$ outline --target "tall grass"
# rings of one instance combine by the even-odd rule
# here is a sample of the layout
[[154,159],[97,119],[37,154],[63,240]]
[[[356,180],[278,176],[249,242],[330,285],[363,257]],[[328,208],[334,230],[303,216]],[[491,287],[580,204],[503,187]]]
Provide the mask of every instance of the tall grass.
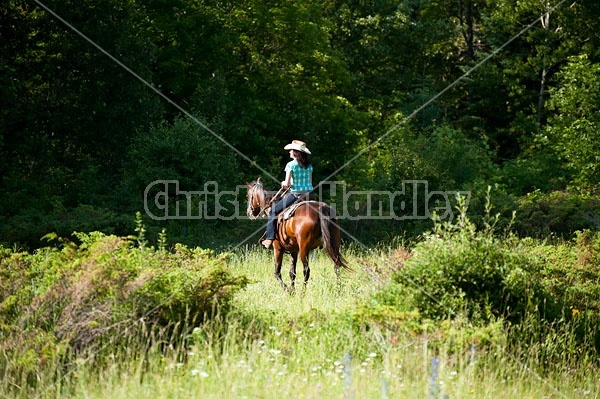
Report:
[[[185,334],[184,340],[167,336],[156,337],[150,342],[115,348],[114,361],[107,360],[100,368],[93,360],[82,359],[76,368],[58,377],[55,385],[35,394],[42,398],[68,397],[83,398],[361,398],[595,398],[600,397],[600,380],[590,360],[581,364],[571,361],[541,376],[535,371],[540,348],[526,345],[521,348],[509,348],[504,339],[497,339],[491,344],[481,347],[470,345],[457,346],[467,322],[456,320],[434,324],[417,316],[403,315],[419,327],[396,328],[366,321],[362,309],[387,282],[390,259],[385,249],[362,252],[356,249],[346,255],[355,272],[343,274],[340,281],[336,280],[331,263],[321,251],[311,254],[311,279],[305,290],[297,289],[297,295],[285,294],[273,276],[272,254],[266,250],[242,248],[230,259],[227,268],[236,274],[248,276],[250,282],[244,290],[236,294],[229,313],[199,326],[172,330],[176,334]],[[500,323],[492,326],[493,332],[482,330],[478,333],[504,337],[506,328]],[[301,266],[298,266],[298,281],[302,280]]]

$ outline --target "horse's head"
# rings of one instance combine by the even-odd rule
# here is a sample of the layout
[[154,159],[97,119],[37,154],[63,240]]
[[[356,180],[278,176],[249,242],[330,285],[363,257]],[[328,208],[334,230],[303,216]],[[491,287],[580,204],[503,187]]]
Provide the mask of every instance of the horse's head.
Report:
[[247,211],[247,215],[249,219],[253,220],[257,219],[260,214],[265,202],[265,194],[263,185],[260,176],[255,182],[249,183],[245,183],[248,188],[247,198],[248,202]]

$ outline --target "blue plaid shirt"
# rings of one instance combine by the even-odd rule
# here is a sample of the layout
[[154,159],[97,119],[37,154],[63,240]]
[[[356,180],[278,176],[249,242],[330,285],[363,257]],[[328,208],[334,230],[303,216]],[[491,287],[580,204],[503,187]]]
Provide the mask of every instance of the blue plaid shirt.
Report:
[[298,163],[297,160],[293,160],[288,162],[285,168],[285,172],[291,172],[292,177],[290,190],[293,192],[301,192],[314,190],[310,180],[313,170],[313,166],[309,165],[306,169],[302,168]]

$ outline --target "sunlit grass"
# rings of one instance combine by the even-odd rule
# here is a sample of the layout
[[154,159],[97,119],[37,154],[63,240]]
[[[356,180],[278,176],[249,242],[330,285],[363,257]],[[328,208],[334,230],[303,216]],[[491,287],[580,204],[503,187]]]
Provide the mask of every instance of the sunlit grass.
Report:
[[[232,313],[195,328],[187,335],[185,353],[172,351],[164,357],[161,351],[153,350],[144,358],[132,356],[129,361],[116,361],[98,369],[91,363],[84,363],[73,373],[63,378],[64,391],[59,390],[59,384],[39,397],[116,398],[420,398],[434,399],[453,398],[598,398],[600,381],[597,374],[566,365],[542,378],[534,372],[535,352],[529,365],[526,347],[520,355],[508,353],[504,346],[477,348],[457,353],[432,344],[427,334],[401,334],[353,322],[354,314],[385,281],[385,272],[376,276],[365,265],[385,259],[376,251],[365,253],[350,251],[346,256],[354,272],[344,274],[337,281],[331,261],[320,250],[311,255],[311,279],[304,290],[301,263],[297,269],[297,291],[295,295],[286,294],[274,278],[272,252],[261,249],[239,249],[227,264],[233,272],[248,276],[252,283],[235,296]],[[286,255],[283,272],[284,279],[289,285],[288,266],[290,258]]]
[[[311,274],[308,284],[304,288],[303,266],[299,260],[296,269],[296,295],[287,295],[276,280],[274,276],[274,265],[271,251],[249,251],[245,250],[231,264],[231,270],[244,274],[249,277],[251,282],[247,288],[236,297],[235,302],[236,308],[245,313],[263,316],[270,313],[275,314],[279,317],[296,317],[304,312],[314,309],[327,313],[342,312],[355,306],[357,302],[375,291],[378,285],[371,275],[350,259],[351,272],[342,271],[339,281],[334,272],[333,264],[323,251],[315,251],[311,254],[309,262]],[[282,276],[285,283],[289,286],[290,282],[289,272],[290,260],[289,255],[285,255],[282,270]]]
[[186,364],[162,362],[163,369],[158,368],[144,375],[142,383],[139,373],[129,376],[107,373],[98,382],[81,384],[77,390],[77,397],[99,397],[107,395],[112,398],[146,397],[159,398],[183,397],[191,398],[422,398],[551,398],[598,397],[598,392],[594,385],[581,384],[573,389],[572,382],[564,379],[567,375],[557,376],[554,380],[545,382],[533,377],[530,373],[503,358],[497,360],[480,358],[479,362],[486,362],[485,366],[466,362],[457,364],[455,358],[439,357],[439,366],[435,374],[432,370],[432,354],[423,342],[420,346],[409,345],[392,348],[382,354],[370,353],[363,357],[324,358],[319,356],[318,348],[309,353],[313,356],[313,361],[298,357],[296,352],[285,353],[269,344],[258,341],[254,346],[235,349],[230,348],[224,355],[216,357],[209,351],[198,350]]

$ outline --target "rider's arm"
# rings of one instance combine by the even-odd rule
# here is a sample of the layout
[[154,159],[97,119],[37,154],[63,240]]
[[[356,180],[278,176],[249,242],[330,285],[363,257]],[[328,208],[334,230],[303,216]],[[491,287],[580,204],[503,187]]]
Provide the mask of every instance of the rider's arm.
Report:
[[291,185],[292,176],[291,171],[287,171],[286,174],[285,180],[281,183],[281,186],[285,189],[290,187]]

